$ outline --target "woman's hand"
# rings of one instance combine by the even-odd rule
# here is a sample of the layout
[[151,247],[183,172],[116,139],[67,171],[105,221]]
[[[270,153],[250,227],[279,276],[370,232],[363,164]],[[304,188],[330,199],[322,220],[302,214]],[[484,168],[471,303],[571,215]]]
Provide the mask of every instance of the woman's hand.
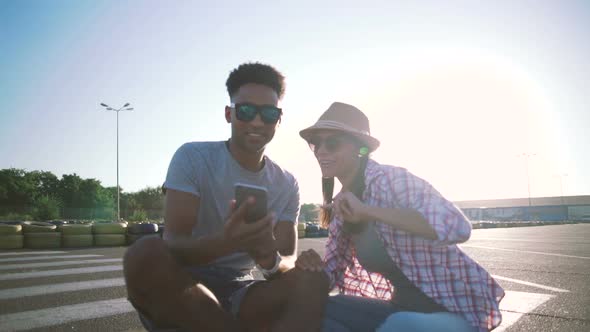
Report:
[[300,254],[295,263],[295,266],[305,271],[320,272],[324,270],[324,264],[322,259],[318,253],[312,249],[304,251]]
[[363,204],[352,192],[341,192],[335,197],[334,202],[334,208],[336,212],[341,216],[343,220],[353,223],[359,223],[367,221],[367,214],[366,216],[367,205]]

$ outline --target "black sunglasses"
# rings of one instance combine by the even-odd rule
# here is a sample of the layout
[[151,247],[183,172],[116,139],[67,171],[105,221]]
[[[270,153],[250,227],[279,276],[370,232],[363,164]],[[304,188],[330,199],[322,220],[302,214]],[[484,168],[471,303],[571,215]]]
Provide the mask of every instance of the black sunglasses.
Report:
[[235,109],[235,113],[238,120],[246,122],[250,122],[255,118],[257,114],[260,114],[261,120],[266,124],[276,124],[280,119],[282,115],[282,109],[277,107],[273,105],[258,105],[247,103],[238,103],[234,104],[232,103],[230,107]]
[[330,136],[324,139],[317,137],[312,137],[308,140],[308,144],[311,150],[315,153],[317,153],[323,144],[325,148],[329,153],[332,153],[338,151],[342,145],[348,139],[344,136],[337,135],[333,136]]

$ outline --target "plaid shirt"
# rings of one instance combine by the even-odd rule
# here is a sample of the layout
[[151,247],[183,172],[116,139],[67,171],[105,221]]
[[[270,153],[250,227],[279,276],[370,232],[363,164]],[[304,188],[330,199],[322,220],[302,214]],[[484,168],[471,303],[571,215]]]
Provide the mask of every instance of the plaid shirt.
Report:
[[[411,208],[421,213],[437,233],[438,239],[433,241],[398,230],[383,222],[375,222],[375,228],[391,259],[412,283],[433,300],[451,312],[459,314],[482,331],[488,331],[498,326],[502,320],[498,304],[504,295],[504,291],[488,272],[462,251],[456,244],[467,241],[470,236],[471,224],[456,206],[447,200],[426,181],[412,174],[403,168],[379,164],[369,159],[365,173],[365,190],[363,196],[364,204],[385,208]],[[329,226],[329,238],[326,246],[325,267],[331,283],[331,288],[338,287],[342,294],[391,300],[393,288],[388,279],[377,273],[368,272],[361,266],[356,258],[354,246],[350,237],[342,232],[342,220],[335,214]]]

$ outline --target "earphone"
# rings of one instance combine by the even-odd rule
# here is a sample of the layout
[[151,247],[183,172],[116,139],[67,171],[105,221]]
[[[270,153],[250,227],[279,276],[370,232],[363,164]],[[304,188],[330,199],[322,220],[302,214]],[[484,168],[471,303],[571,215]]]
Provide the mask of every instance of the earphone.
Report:
[[365,156],[369,154],[369,149],[366,147],[361,147],[359,150],[359,157],[361,157]]

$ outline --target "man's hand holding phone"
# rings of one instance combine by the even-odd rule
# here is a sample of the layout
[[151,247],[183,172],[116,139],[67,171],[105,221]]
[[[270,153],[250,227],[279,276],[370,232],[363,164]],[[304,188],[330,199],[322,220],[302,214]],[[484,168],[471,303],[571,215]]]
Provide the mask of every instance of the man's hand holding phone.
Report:
[[236,199],[230,203],[230,216],[224,228],[224,236],[227,242],[237,251],[247,251],[257,262],[274,259],[276,251],[275,241],[273,231],[273,224],[274,214],[268,214],[266,211],[266,194],[262,195],[259,191],[255,191],[253,195],[249,194],[248,190],[244,190],[244,185],[237,184],[236,187]]

